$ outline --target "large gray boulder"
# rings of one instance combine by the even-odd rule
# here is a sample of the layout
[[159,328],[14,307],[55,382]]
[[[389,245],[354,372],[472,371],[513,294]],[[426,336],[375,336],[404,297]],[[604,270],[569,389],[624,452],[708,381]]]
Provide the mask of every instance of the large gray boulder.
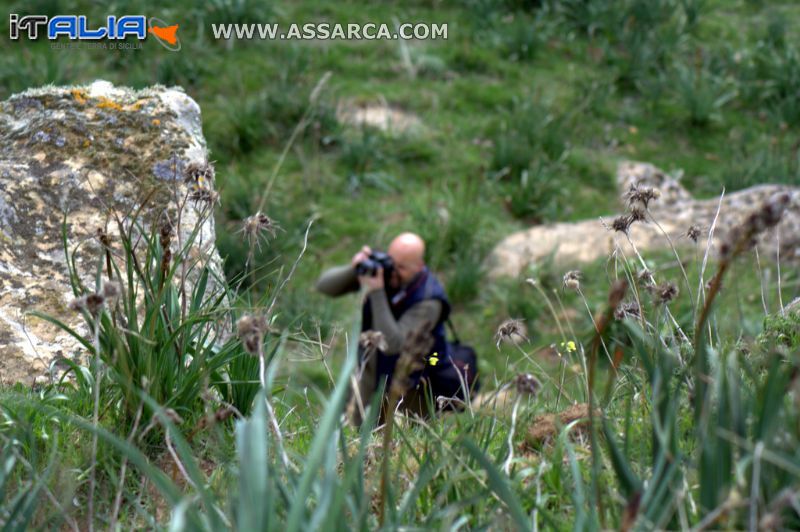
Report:
[[[711,246],[713,255],[730,230],[742,221],[752,211],[777,194],[787,193],[792,197],[779,225],[761,235],[758,241],[758,249],[763,259],[798,262],[800,258],[800,188],[781,185],[760,185],[724,195],[722,201],[716,198],[702,200],[694,199],[676,178],[647,163],[623,162],[618,166],[617,183],[621,199],[632,187],[643,189],[651,188],[658,191],[659,197],[651,201],[648,208],[655,222],[631,224],[627,238],[624,233],[611,229],[617,214],[571,223],[557,223],[535,226],[508,236],[495,247],[488,260],[490,276],[517,276],[524,273],[528,266],[552,258],[555,263],[563,267],[576,266],[618,253],[632,258],[636,256],[632,244],[641,252],[670,249],[670,240],[676,248],[700,247],[698,252],[704,254],[709,230],[719,210]],[[691,226],[699,229],[696,242],[687,235]]]
[[[34,309],[53,315],[85,335],[89,334],[81,316],[67,309],[72,296],[62,238],[62,224],[66,212],[70,252],[79,244],[76,264],[79,275],[87,286],[92,286],[99,257],[104,253],[96,232],[100,228],[106,230],[115,253],[119,251],[118,228],[108,213],[110,208],[123,216],[152,192],[142,211],[140,222],[147,225],[163,222],[164,209],[175,211],[175,198],[185,198],[187,189],[183,173],[189,165],[206,163],[208,154],[202,132],[199,106],[179,88],[154,87],[138,91],[101,81],[82,87],[44,87],[26,91],[0,103],[0,384],[15,382],[30,383],[47,372],[58,358],[82,359],[85,354],[74,339],[55,326],[25,313]],[[221,261],[216,249],[213,216],[201,216],[203,206],[190,201],[184,208],[172,247],[186,240],[199,223],[199,232],[190,254],[207,264],[222,278]]]

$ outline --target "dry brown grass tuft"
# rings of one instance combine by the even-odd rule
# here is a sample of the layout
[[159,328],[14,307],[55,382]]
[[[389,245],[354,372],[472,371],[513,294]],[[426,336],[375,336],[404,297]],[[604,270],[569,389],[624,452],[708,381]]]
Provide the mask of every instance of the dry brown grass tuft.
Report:
[[[542,444],[549,443],[552,439],[558,435],[560,427],[581,420],[576,426],[579,430],[584,430],[588,427],[589,415],[589,405],[586,403],[579,403],[570,406],[557,414],[553,413],[545,414],[536,417],[528,430],[526,437],[526,443],[532,447],[537,447]],[[598,411],[595,415],[599,415]]]

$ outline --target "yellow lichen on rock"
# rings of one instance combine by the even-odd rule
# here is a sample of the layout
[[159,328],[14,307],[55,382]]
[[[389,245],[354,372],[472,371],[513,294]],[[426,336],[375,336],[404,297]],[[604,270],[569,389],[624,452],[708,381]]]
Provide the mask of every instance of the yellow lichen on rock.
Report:
[[77,88],[70,90],[73,97],[78,103],[82,105],[87,103],[87,96],[84,90]]
[[113,109],[118,111],[122,111],[124,110],[123,106],[115,102],[104,96],[98,97],[99,102],[95,107],[102,109]]

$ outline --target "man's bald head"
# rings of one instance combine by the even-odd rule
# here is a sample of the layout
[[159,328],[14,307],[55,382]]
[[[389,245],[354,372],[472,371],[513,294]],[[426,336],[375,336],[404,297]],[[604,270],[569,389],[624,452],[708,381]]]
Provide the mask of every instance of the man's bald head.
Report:
[[425,244],[423,239],[418,235],[410,232],[406,232],[399,235],[392,240],[387,251],[392,258],[400,282],[404,284],[408,282],[425,267],[424,257],[425,251]]

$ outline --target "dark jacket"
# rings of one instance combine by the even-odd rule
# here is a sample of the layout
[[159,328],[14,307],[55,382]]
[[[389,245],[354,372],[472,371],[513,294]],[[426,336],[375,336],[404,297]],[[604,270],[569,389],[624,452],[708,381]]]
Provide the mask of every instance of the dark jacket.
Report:
[[[409,333],[428,323],[432,323],[435,346],[432,352],[442,354],[447,348],[444,339],[444,328],[443,324],[450,312],[450,306],[441,284],[427,268],[398,293],[392,294],[384,290],[375,290],[367,293],[362,311],[362,330],[376,330],[383,333],[387,344],[386,354],[363,360],[358,373],[359,393],[364,404],[368,404],[378,384],[378,363],[380,363],[380,373],[385,376],[390,376],[406,338]],[[320,277],[316,285],[317,290],[327,295],[335,297],[358,290],[359,285],[356,273],[350,264],[327,269]],[[390,303],[390,298],[396,299],[394,304]]]
[[[395,320],[400,320],[404,314],[417,305],[425,301],[439,301],[441,308],[433,324],[432,332],[434,343],[430,353],[426,357],[426,361],[433,355],[444,364],[449,361],[448,345],[446,341],[445,323],[450,313],[451,308],[443,287],[436,277],[426,267],[407,285],[395,293],[388,293],[384,291],[377,291],[377,297],[384,297],[388,299],[391,313]],[[378,352],[376,372],[376,384],[381,382],[382,378],[387,378],[387,389],[391,382],[391,378],[398,359],[400,352],[389,349],[387,353]],[[362,332],[374,329],[372,307],[374,298],[371,293],[364,303],[362,310]],[[412,375],[412,383],[417,384],[424,373],[424,369]]]

